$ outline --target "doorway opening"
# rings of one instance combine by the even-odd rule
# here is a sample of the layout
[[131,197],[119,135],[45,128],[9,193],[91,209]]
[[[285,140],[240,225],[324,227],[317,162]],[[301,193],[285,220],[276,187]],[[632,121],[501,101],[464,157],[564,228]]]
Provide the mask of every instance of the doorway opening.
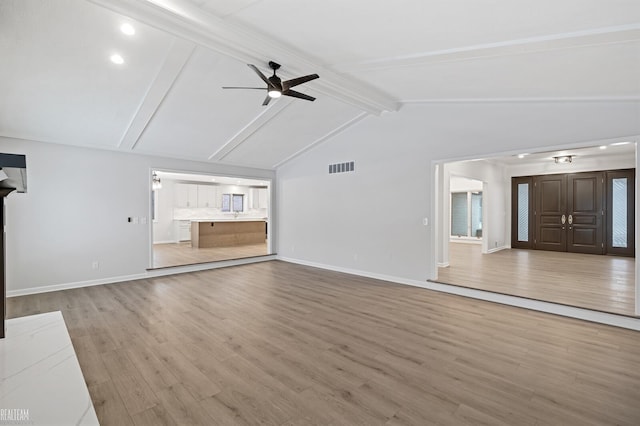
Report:
[[[636,143],[615,141],[606,145],[559,151],[496,156],[492,158],[442,163],[436,167],[436,206],[437,228],[435,245],[437,272],[433,281],[470,288],[636,317],[636,288],[635,235],[636,217],[634,196],[638,193],[635,181]],[[453,180],[460,175],[483,182],[482,201],[482,244],[457,244],[452,217],[456,202],[450,194]],[[545,195],[535,189],[536,184],[553,182],[562,174],[565,183],[553,183],[568,197],[573,197],[573,205],[561,204],[562,195],[550,196],[546,207],[554,207],[560,214],[555,217],[540,215],[540,206],[536,207],[536,198]],[[544,251],[541,243],[555,245],[559,251]],[[556,162],[553,157],[571,156],[572,162]],[[566,216],[562,232],[562,214]],[[599,223],[592,214],[599,213]],[[599,256],[586,253],[604,253]]]
[[269,224],[271,200],[270,180],[156,170],[152,170],[151,209],[151,244],[150,269],[171,267],[263,256],[272,254]]

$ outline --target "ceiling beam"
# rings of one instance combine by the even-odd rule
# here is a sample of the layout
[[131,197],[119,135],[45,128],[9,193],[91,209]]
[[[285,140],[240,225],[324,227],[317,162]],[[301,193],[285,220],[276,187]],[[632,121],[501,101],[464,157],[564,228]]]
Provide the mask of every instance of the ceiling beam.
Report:
[[273,119],[290,105],[293,103],[293,99],[285,98],[281,98],[270,105],[255,118],[231,138],[220,148],[208,158],[211,161],[221,161],[229,154],[257,131]]
[[196,46],[194,43],[179,39],[175,39],[158,73],[149,87],[135,113],[118,146],[121,150],[133,150],[150,122],[175,83],[194,51]]
[[367,112],[362,112],[357,115],[341,125],[316,140],[302,149],[296,152],[283,160],[272,166],[272,168],[276,169],[287,163],[308,151],[314,147],[331,138],[343,132],[349,128],[353,126],[369,115]]
[[394,68],[423,66],[434,63],[460,61],[503,56],[524,54],[536,52],[592,46],[596,45],[624,43],[640,40],[640,23],[620,26],[599,28],[581,31],[532,37],[485,44],[466,46],[434,51],[423,52],[407,55],[383,58],[367,61],[337,65],[335,69],[342,72],[353,73]]
[[284,64],[288,72],[308,73],[313,72],[317,73],[322,77],[312,83],[314,90],[320,93],[337,99],[372,114],[379,115],[384,112],[396,111],[398,107],[397,101],[389,95],[355,78],[338,73],[322,65],[319,60],[281,42],[270,39],[267,35],[249,28],[230,23],[184,0],[87,0],[93,3],[134,19],[239,60],[245,63],[263,64],[272,59]]

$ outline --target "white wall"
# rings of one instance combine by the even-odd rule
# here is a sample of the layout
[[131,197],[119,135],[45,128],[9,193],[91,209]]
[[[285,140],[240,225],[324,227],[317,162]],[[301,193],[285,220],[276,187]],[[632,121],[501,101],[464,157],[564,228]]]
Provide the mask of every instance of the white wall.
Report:
[[[639,102],[513,102],[407,104],[397,113],[368,118],[278,169],[279,255],[287,259],[365,274],[424,281],[435,274],[435,248],[433,219],[428,227],[423,225],[423,217],[435,217],[434,164],[442,160],[467,159],[494,153],[532,152],[542,147],[554,148],[560,145],[576,145],[608,138],[627,137],[640,134]],[[355,160],[355,172],[328,175],[327,164]],[[504,235],[497,244],[506,242]]]
[[450,181],[450,192],[470,192],[482,191],[483,187],[481,180],[469,179],[464,177],[456,176],[451,176]]
[[177,229],[173,219],[174,197],[175,181],[170,179],[161,179],[162,188],[156,191],[156,201],[158,205],[156,221],[153,224],[153,243],[173,243],[178,240]]
[[[11,194],[6,200],[7,286],[9,291],[21,290],[38,287],[114,278],[144,273],[149,264],[150,246],[149,242],[151,225],[127,223],[127,216],[150,217],[150,174],[152,168],[220,174],[230,176],[273,178],[273,171],[233,167],[155,157],[145,156],[4,138],[0,138],[0,152],[23,154],[27,155],[28,194]],[[99,261],[99,270],[91,269],[94,261]]]

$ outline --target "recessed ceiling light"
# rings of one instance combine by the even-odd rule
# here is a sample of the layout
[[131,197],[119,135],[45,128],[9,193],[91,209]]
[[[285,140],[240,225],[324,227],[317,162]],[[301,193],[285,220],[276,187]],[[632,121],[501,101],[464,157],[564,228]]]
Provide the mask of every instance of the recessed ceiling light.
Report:
[[131,36],[135,34],[135,29],[131,24],[127,23],[123,23],[120,27],[121,32],[127,35]]
[[630,144],[630,142],[620,142],[611,144],[613,146],[618,146]]
[[526,156],[530,154],[527,153],[521,153],[523,154],[519,154],[517,157],[520,159],[524,158]]
[[210,179],[214,182],[217,180],[214,178]]
[[602,146],[600,146],[599,148],[600,150],[604,150],[608,147],[604,145]]
[[110,60],[115,64],[117,64],[119,65],[124,63],[124,60],[122,56],[118,54],[114,54],[110,56]]

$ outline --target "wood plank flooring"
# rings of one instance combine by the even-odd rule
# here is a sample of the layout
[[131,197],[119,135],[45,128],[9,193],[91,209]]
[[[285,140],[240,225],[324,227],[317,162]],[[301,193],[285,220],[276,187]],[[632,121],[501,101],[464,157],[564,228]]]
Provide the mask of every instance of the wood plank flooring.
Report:
[[509,249],[490,254],[482,255],[480,244],[450,243],[450,266],[446,268],[438,268],[438,282],[457,285],[585,308],[631,316],[635,316],[635,259],[627,257],[592,255],[575,253],[563,253],[535,250]]
[[6,301],[10,317],[62,309],[101,425],[246,425],[251,424],[286,425],[640,425],[640,333],[412,287],[275,261],[207,271],[12,298]]
[[158,268],[187,265],[217,261],[243,258],[268,255],[268,251],[266,239],[264,243],[256,244],[249,244],[240,246],[201,248],[192,247],[190,242],[159,244],[153,244],[153,267]]

